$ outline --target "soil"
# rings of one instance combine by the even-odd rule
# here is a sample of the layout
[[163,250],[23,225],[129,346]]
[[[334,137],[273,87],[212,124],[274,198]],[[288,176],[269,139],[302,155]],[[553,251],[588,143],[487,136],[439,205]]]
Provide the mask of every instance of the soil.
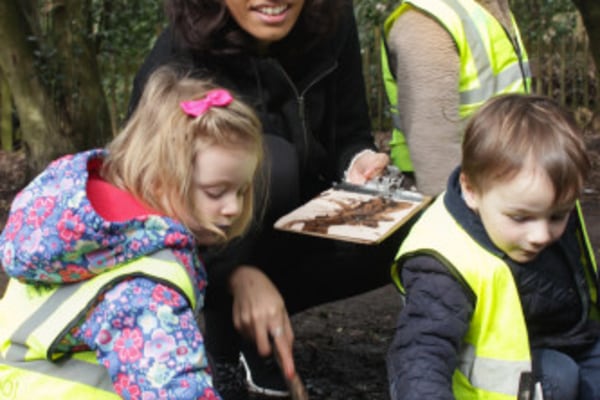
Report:
[[[395,321],[401,308],[400,297],[391,284],[374,291],[351,298],[313,308],[293,317],[294,330],[297,338],[294,350],[298,370],[308,390],[311,400],[388,400],[385,355],[394,330]],[[600,118],[587,117],[584,123],[586,127],[586,139],[592,164],[591,175],[582,199],[582,203],[592,244],[597,252],[600,247]],[[18,187],[22,186],[24,155],[0,152],[0,227],[4,225],[7,208]],[[380,143],[385,141],[385,134],[375,136]],[[3,286],[0,273],[0,293]]]

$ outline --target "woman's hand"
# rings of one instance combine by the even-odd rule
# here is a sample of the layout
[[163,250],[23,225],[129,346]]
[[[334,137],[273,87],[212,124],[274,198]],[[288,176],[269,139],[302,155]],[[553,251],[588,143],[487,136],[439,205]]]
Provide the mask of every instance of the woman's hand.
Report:
[[289,380],[295,376],[295,369],[292,350],[294,335],[286,308],[282,297],[277,289],[268,277],[260,269],[250,266],[240,266],[232,274],[230,278],[230,288],[233,298],[233,321],[235,328],[245,336],[254,340],[260,355],[267,356],[273,351],[269,337],[271,337],[276,348],[276,354],[286,376]]
[[362,184],[375,177],[381,175],[389,163],[390,160],[388,155],[384,153],[377,153],[369,149],[358,154],[352,162],[346,173],[345,179],[349,182],[355,184]]

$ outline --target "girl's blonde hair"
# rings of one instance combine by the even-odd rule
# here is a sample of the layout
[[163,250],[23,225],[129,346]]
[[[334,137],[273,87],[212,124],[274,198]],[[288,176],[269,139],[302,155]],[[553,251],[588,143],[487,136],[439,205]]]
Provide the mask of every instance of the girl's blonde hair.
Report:
[[257,156],[259,163],[254,175],[256,179],[263,157],[262,128],[259,119],[251,108],[236,98],[225,107],[212,107],[197,117],[186,114],[180,106],[181,101],[197,100],[205,97],[208,91],[218,88],[208,81],[196,79],[181,74],[169,67],[161,67],[152,74],[146,84],[138,106],[119,135],[107,146],[108,156],[103,164],[102,175],[108,181],[129,192],[153,209],[184,224],[195,234],[208,230],[215,232],[225,240],[241,235],[248,227],[252,219],[254,203],[254,194],[251,186],[245,196],[241,215],[232,225],[228,237],[216,226],[208,221],[195,204],[193,182],[195,156],[201,149],[214,145],[243,149]]
[[573,118],[558,103],[545,96],[517,94],[509,94],[495,97],[487,102],[473,115],[466,128],[462,151],[462,171],[473,186],[480,191],[485,190],[487,185],[513,178],[530,159],[546,172],[555,190],[554,204],[568,203],[579,197],[583,188],[590,166],[582,133]]

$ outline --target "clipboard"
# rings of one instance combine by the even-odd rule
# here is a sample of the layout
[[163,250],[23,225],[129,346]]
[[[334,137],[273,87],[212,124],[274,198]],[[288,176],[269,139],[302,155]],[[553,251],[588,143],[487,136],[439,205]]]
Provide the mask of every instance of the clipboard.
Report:
[[335,185],[306,203],[280,218],[275,222],[274,227],[279,230],[362,244],[377,244],[384,240],[408,221],[431,202],[431,198],[414,191],[396,188],[392,188],[388,185],[383,188],[366,185],[355,185],[343,182]]

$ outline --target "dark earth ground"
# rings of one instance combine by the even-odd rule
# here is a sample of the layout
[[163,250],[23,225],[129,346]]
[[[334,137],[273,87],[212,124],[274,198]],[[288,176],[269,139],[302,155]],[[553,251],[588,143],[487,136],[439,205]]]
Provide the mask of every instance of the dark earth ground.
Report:
[[[391,284],[377,290],[351,298],[313,308],[293,317],[294,330],[297,338],[294,351],[298,370],[307,387],[311,400],[388,400],[385,364],[385,354],[394,330],[395,320],[401,307],[399,296]],[[586,126],[586,139],[593,164],[590,178],[582,202],[592,243],[597,252],[600,246],[600,116],[594,119],[588,117],[583,120]],[[25,157],[21,154],[14,155],[0,152],[0,227],[4,225],[7,209],[18,187],[23,184],[23,162]],[[386,137],[379,135],[375,137],[380,144]],[[0,275],[0,292],[4,285],[2,273]]]

